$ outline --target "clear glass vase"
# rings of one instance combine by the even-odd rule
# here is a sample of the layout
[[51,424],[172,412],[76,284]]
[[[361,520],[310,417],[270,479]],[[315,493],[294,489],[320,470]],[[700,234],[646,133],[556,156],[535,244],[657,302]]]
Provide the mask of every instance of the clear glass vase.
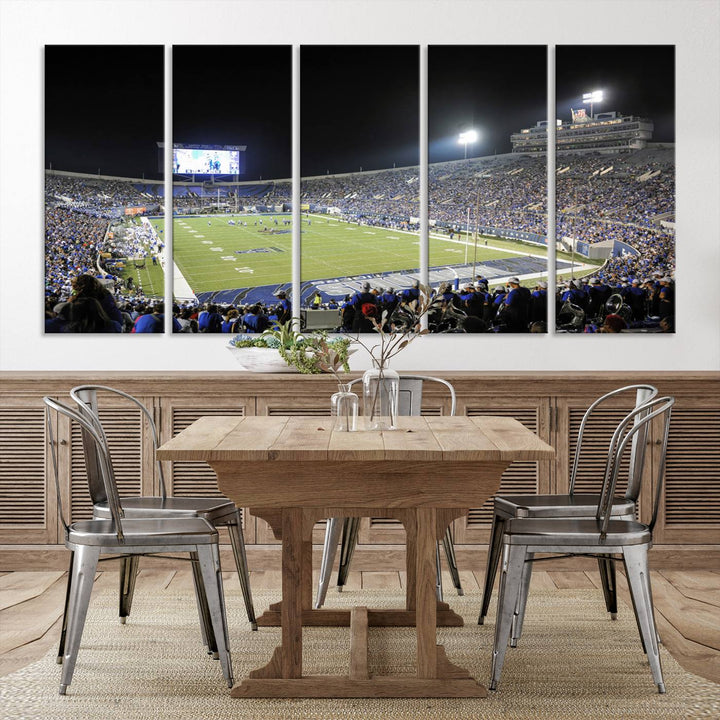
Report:
[[366,371],[363,376],[363,404],[366,426],[367,430],[396,430],[397,424],[399,397],[399,376],[397,372],[387,367],[375,367]]
[[357,426],[359,399],[357,395],[350,390],[350,385],[340,384],[338,391],[331,396],[331,414],[335,419],[334,427],[335,431],[342,431],[353,432],[357,430]]

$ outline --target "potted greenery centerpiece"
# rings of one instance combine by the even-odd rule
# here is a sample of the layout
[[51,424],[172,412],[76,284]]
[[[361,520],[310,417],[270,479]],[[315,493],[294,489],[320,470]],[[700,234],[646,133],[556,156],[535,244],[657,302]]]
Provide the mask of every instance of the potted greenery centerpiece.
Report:
[[269,329],[260,334],[242,334],[234,336],[229,342],[228,347],[243,368],[255,372],[273,372],[315,374],[332,371],[336,376],[339,368],[349,372],[348,358],[351,353],[352,339],[344,337],[330,339],[325,332],[320,331],[304,334],[293,330],[291,323],[286,323],[275,329]]

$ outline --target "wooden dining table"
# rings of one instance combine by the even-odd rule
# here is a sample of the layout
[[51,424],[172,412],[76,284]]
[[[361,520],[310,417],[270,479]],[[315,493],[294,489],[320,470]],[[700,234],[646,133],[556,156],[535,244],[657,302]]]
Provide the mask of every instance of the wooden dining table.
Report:
[[[259,626],[281,626],[281,641],[269,662],[235,685],[230,693],[236,697],[484,697],[488,692],[466,670],[451,663],[436,638],[437,626],[462,626],[463,619],[436,596],[436,548],[452,521],[467,514],[470,507],[479,507],[499,489],[502,472],[514,461],[542,461],[554,457],[554,450],[515,419],[506,417],[400,417],[397,430],[344,432],[334,430],[333,418],[269,416],[206,416],[199,419],[157,450],[157,458],[168,461],[205,461],[216,471],[219,489],[234,502],[267,521],[282,544],[282,600],[274,604],[258,619]],[[407,577],[405,607],[394,609],[355,607],[351,609],[312,609],[312,528],[318,520],[330,517],[357,517],[396,518],[406,529]],[[368,672],[368,627],[416,627],[416,671],[414,675],[379,675]],[[350,628],[350,654],[347,675],[303,675],[303,626],[342,626]]]

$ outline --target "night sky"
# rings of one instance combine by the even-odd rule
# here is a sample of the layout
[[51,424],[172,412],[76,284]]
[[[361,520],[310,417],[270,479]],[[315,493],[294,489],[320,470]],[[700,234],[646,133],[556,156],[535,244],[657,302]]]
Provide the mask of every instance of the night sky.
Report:
[[419,46],[368,45],[364,46],[301,46],[301,175],[306,176],[363,170],[371,170],[419,164]]
[[545,46],[530,45],[526,46],[430,46],[428,61],[428,110],[429,162],[463,159],[465,147],[458,143],[459,132],[473,127],[479,134],[479,140],[467,148],[467,157],[506,153],[511,151],[510,135],[545,119],[547,112],[547,50]]
[[246,170],[239,180],[252,180],[290,177],[292,168],[292,69],[291,45],[224,46],[174,46],[173,51],[173,142],[183,144],[247,145],[245,156]]
[[164,130],[164,101],[163,97],[164,51],[162,46],[45,46],[45,167],[59,170],[88,173],[128,177],[153,179],[162,177],[158,170],[156,141],[162,141]]
[[556,50],[556,82],[557,118],[565,122],[571,119],[570,108],[577,109],[585,107],[589,114],[589,106],[582,105],[582,94],[596,90],[604,90],[605,101],[593,107],[593,113],[616,111],[624,116],[634,115],[654,120],[653,142],[675,142],[675,47],[671,45],[624,46],[620,45],[586,46],[558,46]]
[[[163,139],[163,46],[46,46],[45,51],[45,166],[60,170],[132,177],[161,178],[156,142]],[[301,173],[305,176],[416,165],[419,161],[419,48],[415,46],[301,46]],[[284,178],[291,176],[291,46],[197,46],[173,47],[173,141],[186,144],[247,145],[245,180]],[[542,46],[430,46],[428,61],[429,162],[462,159],[464,147],[457,142],[459,132],[472,127],[481,134],[478,142],[468,147],[468,157],[510,152],[510,134],[546,118],[546,48]],[[606,100],[593,110],[648,117],[655,122],[654,141],[675,142],[675,55],[673,46],[557,46],[557,118],[570,121],[570,108],[581,108],[583,92],[604,89]]]

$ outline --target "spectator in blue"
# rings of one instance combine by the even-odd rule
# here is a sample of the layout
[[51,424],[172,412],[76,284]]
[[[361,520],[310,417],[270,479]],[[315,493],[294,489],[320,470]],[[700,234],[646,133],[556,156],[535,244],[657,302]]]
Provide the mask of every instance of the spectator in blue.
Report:
[[132,333],[164,333],[164,303],[159,303],[153,307],[152,313],[147,313],[138,317],[134,325]]
[[528,320],[530,305],[531,294],[528,288],[521,286],[519,278],[513,277],[508,280],[509,292],[505,295],[504,304],[503,319],[509,332],[528,332]]
[[362,290],[354,294],[350,302],[354,309],[352,331],[355,332],[373,332],[374,326],[370,318],[375,318],[379,319],[380,315],[378,307],[377,296],[372,290],[369,282],[365,282],[362,287]]
[[538,322],[547,322],[547,281],[538,282],[531,294],[530,306],[529,321],[533,323]]
[[198,324],[199,332],[210,333],[218,333],[222,332],[222,327],[223,317],[218,311],[218,306],[212,303],[207,305],[207,311],[202,313],[198,317]]
[[586,293],[580,287],[580,285],[576,279],[572,279],[566,283],[566,289],[561,298],[562,302],[568,301],[586,310],[588,299]]
[[292,306],[291,302],[287,297],[286,291],[280,290],[275,294],[279,301],[279,307],[277,313],[278,321],[277,319],[278,324],[283,325],[291,321],[292,319]]
[[412,287],[404,290],[399,294],[403,302],[407,303],[411,303],[419,298],[419,281],[415,281]]
[[389,287],[378,297],[382,311],[387,310],[389,316],[391,314],[397,305],[398,301],[398,297],[393,287]]
[[243,316],[242,320],[248,333],[262,333],[270,326],[270,322],[268,318],[263,312],[261,305],[257,304],[249,309],[247,313]]
[[453,290],[450,282],[445,282],[438,287],[438,297],[440,297],[445,304],[450,304],[457,308],[461,308],[461,302],[459,297]]
[[355,306],[353,305],[351,296],[347,294],[340,306],[341,322],[341,328],[343,332],[352,332],[352,329],[355,311]]
[[640,280],[636,278],[631,281],[629,290],[625,295],[625,299],[631,310],[634,321],[641,321],[645,318],[645,314],[647,295],[644,289],[640,287]]
[[600,316],[605,304],[611,292],[609,287],[600,281],[597,277],[589,278],[587,290],[588,298],[587,313],[589,318],[595,318]]
[[240,315],[238,310],[232,307],[227,310],[222,323],[221,328],[222,333],[229,333],[237,331],[235,327],[239,319]]
[[660,281],[660,290],[658,296],[658,313],[661,318],[674,317],[674,310],[675,296],[672,278],[669,276],[664,276]]

